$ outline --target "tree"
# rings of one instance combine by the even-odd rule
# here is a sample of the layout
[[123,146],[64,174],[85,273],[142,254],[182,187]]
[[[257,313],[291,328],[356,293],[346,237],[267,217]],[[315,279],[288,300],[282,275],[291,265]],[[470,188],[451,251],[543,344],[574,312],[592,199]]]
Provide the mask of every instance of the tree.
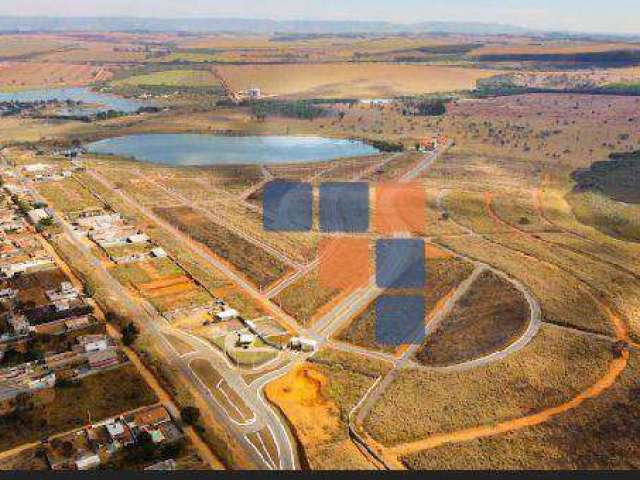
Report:
[[122,341],[125,346],[129,346],[133,344],[139,334],[139,330],[136,325],[132,321],[123,327],[122,332]]
[[181,418],[184,423],[188,425],[194,425],[199,420],[200,416],[200,410],[196,407],[191,406],[187,406],[181,409]]

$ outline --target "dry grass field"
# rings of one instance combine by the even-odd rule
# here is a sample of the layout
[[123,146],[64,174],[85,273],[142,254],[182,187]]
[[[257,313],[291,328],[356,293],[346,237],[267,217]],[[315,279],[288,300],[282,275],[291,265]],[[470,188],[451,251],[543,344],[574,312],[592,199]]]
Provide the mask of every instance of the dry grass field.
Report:
[[278,294],[273,300],[277,304],[287,313],[293,317],[301,324],[305,325],[309,324],[320,309],[329,303],[340,293],[338,289],[328,288],[321,284],[318,270],[314,269],[302,277]]
[[537,426],[498,436],[474,440],[415,453],[404,458],[404,463],[411,469],[576,469],[582,470],[599,469],[638,469],[639,447],[636,439],[640,429],[640,418],[638,411],[640,400],[637,378],[640,367],[637,356],[632,355],[628,366],[617,383],[599,397],[589,401],[581,408]]
[[65,48],[71,45],[72,42],[62,36],[54,35],[13,35],[8,34],[0,36],[0,58],[5,59],[20,57],[29,57],[47,52]]
[[521,293],[505,280],[489,271],[485,271],[475,281],[470,290],[455,306],[443,323],[425,341],[415,355],[417,361],[423,365],[444,366],[459,363],[481,357],[506,347],[521,335],[527,327],[529,319],[529,307]]
[[17,90],[33,88],[61,88],[87,85],[99,79],[106,80],[110,75],[104,68],[88,65],[65,63],[35,63],[13,62],[2,62],[0,66],[0,90]]
[[177,207],[175,208],[155,208],[154,212],[196,240],[207,246],[216,254],[242,272],[258,286],[265,287],[271,284],[286,273],[287,269],[283,263],[263,250],[222,226],[212,223],[188,207]]
[[219,85],[219,81],[210,70],[167,70],[143,75],[137,75],[113,82],[114,87],[129,86],[171,86],[176,87],[180,86],[193,87],[210,87],[212,90]]
[[366,420],[365,426],[374,438],[385,445],[414,441],[439,433],[516,418],[565,402],[594,383],[606,372],[608,363],[613,357],[611,350],[612,342],[587,337],[544,326],[530,344],[518,353],[484,367],[458,372],[444,373],[404,369],[386,391]]
[[223,75],[235,89],[243,90],[252,87],[260,87],[267,95],[290,96],[304,96],[312,98],[376,98],[473,89],[477,79],[492,76],[496,72],[455,67],[385,64],[295,64],[291,65],[268,65],[226,66],[220,68]]
[[73,216],[73,212],[80,212],[86,209],[94,209],[104,207],[103,203],[99,200],[89,191],[76,181],[74,178],[53,182],[49,182],[38,185],[38,190],[47,201],[50,202],[50,206],[63,214]]
[[[427,314],[431,314],[443,298],[450,293],[465,279],[471,274],[473,267],[470,263],[456,257],[449,256],[435,247],[430,247],[427,256],[426,266],[427,278],[427,284],[425,289],[420,291],[388,291],[389,294],[408,294],[413,295],[417,294],[424,295]],[[339,340],[370,349],[392,352],[397,348],[390,346],[381,346],[376,340],[376,300],[370,304],[352,320],[353,321],[336,335]]]

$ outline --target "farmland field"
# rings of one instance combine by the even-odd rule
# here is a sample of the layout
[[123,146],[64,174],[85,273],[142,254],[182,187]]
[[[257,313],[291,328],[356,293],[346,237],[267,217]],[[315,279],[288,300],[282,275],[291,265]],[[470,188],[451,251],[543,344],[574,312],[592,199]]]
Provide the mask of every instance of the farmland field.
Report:
[[[473,88],[477,79],[491,76],[495,72],[460,68],[383,64],[366,64],[362,65],[342,64],[336,65],[326,64],[318,65],[308,64],[304,65],[225,66],[221,68],[223,76],[237,89],[245,89],[256,86],[261,88],[266,94],[289,96],[303,95],[318,98],[388,97],[392,96],[430,93],[457,90],[465,90]],[[281,81],[286,77],[286,82]]]
[[102,68],[88,65],[59,63],[33,63],[5,62],[0,64],[0,90],[17,90],[44,87],[50,88],[78,86],[87,85],[100,78],[109,78]]
[[146,85],[153,86],[166,86],[209,87],[212,89],[220,83],[210,71],[202,70],[168,70],[147,74],[134,76],[112,82],[115,87],[124,86],[142,86]]

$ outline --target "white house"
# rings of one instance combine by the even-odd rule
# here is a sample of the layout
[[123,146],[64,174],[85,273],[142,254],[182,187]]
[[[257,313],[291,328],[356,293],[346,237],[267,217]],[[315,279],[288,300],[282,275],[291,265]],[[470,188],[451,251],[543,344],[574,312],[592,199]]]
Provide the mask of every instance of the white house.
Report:
[[79,458],[74,462],[78,470],[89,470],[95,468],[99,466],[101,462],[100,458],[97,454],[93,453],[87,453]]
[[253,334],[245,333],[238,333],[238,337],[237,344],[239,346],[246,347],[251,345],[255,341],[255,337]]
[[49,214],[45,209],[41,208],[42,209],[34,209],[27,212],[27,216],[30,222],[35,225],[39,223],[42,220],[50,218]]
[[227,321],[233,319],[237,317],[239,313],[234,309],[227,309],[220,312],[219,312],[215,315],[217,320],[222,321]]

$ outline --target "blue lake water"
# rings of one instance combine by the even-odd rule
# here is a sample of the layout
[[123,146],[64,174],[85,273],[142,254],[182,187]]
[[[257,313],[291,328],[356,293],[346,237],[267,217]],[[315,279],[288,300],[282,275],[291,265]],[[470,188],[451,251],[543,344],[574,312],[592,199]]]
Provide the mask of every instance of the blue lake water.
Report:
[[56,100],[63,101],[71,100],[76,102],[80,101],[86,104],[98,105],[100,108],[81,107],[75,107],[68,113],[81,114],[94,113],[98,111],[113,110],[130,113],[145,105],[141,102],[109,94],[92,91],[91,89],[83,87],[75,87],[73,88],[51,89],[43,89],[9,92],[0,92],[0,102],[7,102],[11,101],[28,102]]
[[299,136],[226,136],[206,134],[142,134],[110,138],[87,145],[88,150],[93,153],[117,155],[154,163],[182,166],[201,166],[210,165],[300,163],[331,160],[336,158],[362,156],[378,153],[377,149],[363,142],[319,137]]

